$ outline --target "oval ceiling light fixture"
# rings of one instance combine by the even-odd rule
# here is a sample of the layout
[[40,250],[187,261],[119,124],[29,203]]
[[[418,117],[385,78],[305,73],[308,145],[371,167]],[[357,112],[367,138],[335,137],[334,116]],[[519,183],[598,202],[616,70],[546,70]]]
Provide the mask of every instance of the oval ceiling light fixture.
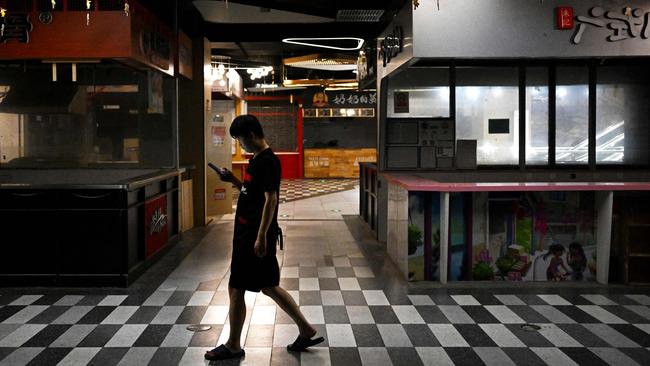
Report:
[[[336,50],[343,51],[355,51],[361,49],[365,39],[354,37],[326,37],[324,38],[286,38],[281,41],[284,43],[293,44],[305,46],[323,48]],[[325,43],[346,42],[350,42],[348,41],[356,42],[356,46],[352,47],[342,47],[334,45],[327,44]],[[317,43],[320,41],[325,41],[321,43]]]

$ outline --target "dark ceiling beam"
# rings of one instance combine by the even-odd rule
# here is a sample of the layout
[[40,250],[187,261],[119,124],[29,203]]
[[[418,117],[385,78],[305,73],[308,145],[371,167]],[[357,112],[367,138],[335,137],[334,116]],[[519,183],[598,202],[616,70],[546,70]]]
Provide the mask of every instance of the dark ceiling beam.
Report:
[[220,42],[273,42],[280,41],[285,38],[298,37],[358,37],[366,39],[375,38],[386,26],[380,23],[330,23],[308,24],[267,24],[261,25],[239,24],[218,24],[205,22],[204,27],[205,36],[211,41]]

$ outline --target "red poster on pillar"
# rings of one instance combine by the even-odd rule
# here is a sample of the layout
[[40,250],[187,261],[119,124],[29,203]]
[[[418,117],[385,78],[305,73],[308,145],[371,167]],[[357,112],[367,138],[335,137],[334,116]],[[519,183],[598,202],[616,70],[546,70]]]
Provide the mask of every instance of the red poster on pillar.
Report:
[[167,204],[167,199],[166,195],[151,201],[150,201],[145,204],[145,257],[147,258],[154,254],[168,243],[168,227]]

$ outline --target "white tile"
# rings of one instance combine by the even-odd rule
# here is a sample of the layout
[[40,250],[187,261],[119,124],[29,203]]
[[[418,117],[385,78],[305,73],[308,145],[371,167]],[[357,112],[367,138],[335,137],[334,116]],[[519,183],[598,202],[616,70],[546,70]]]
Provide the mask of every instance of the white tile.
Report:
[[551,322],[557,324],[572,324],[577,323],[573,319],[569,317],[565,314],[552,306],[548,305],[533,305],[530,307],[546,318]]
[[113,310],[109,316],[104,319],[101,324],[125,324],[132,315],[138,310],[139,306],[119,306]]
[[395,313],[401,324],[424,324],[425,322],[416,309],[415,306],[409,305],[396,305],[391,307]]
[[214,296],[213,296],[211,305],[229,305],[230,299],[227,291],[216,291]]
[[168,291],[156,290],[143,304],[143,306],[164,306],[169,299],[172,295],[174,291]]
[[299,290],[302,291],[316,291],[320,290],[318,278],[300,278],[299,281]]
[[0,340],[4,339],[6,336],[12,333],[21,327],[24,324],[4,324],[0,323]]
[[193,294],[187,305],[188,306],[206,306],[210,305],[212,299],[215,294],[215,291],[197,291],[193,293]]
[[323,310],[322,306],[300,306],[301,311],[309,323],[314,324],[325,324]]
[[363,290],[363,294],[366,301],[369,306],[386,306],[390,305],[389,301],[382,290]]
[[101,349],[100,347],[84,347],[82,348],[76,348],[70,351],[56,366],[86,366],[95,356]]
[[501,324],[479,324],[483,331],[500,347],[526,347],[526,345],[508,329],[505,325]]
[[283,266],[281,270],[281,278],[299,278],[299,268],[301,267],[295,266],[289,267]]
[[344,306],[345,304],[342,295],[341,291],[335,290],[320,290],[321,298],[323,306]]
[[51,323],[54,324],[76,324],[80,320],[89,312],[95,307],[92,306],[73,306],[60,316]]
[[583,294],[581,296],[596,305],[608,306],[609,305],[618,305],[617,303],[603,295],[597,294]]
[[471,295],[451,295],[451,296],[458,305],[463,306],[477,306],[482,305]]
[[80,295],[65,295],[55,303],[54,302],[53,306],[73,306],[83,299],[84,296]]
[[632,295],[627,295],[625,296],[637,302],[642,305],[649,306],[650,306],[650,297],[646,295],[639,294],[636,294]]
[[245,298],[245,303],[247,306],[248,307],[253,305],[254,304],[255,304],[258,294],[259,293],[248,291],[245,292],[244,300]]
[[523,306],[527,304],[515,295],[494,295],[503,305],[512,306]]
[[368,306],[346,306],[347,313],[351,324],[374,324],[375,322],[371,312],[370,311]]
[[474,324],[475,322],[471,316],[464,311],[461,306],[455,305],[440,305],[438,308],[452,324]]
[[35,302],[42,297],[44,296],[42,295],[23,295],[15,300],[8,305],[13,306],[25,306],[30,305]]
[[328,348],[320,347],[311,347],[309,352],[304,352],[300,353],[300,366],[326,366],[331,365],[330,353]]
[[424,365],[425,366],[454,366],[454,363],[449,357],[442,347],[416,347],[417,352]]
[[455,329],[453,325],[449,324],[429,324],[430,329],[442,347],[469,347],[469,345],[464,339],[460,333]]
[[126,324],[128,325],[123,325],[107,343],[104,347],[132,347],[135,342],[143,332],[147,326],[146,324]]
[[336,267],[351,267],[351,264],[348,257],[346,256],[339,256],[337,257],[333,257],[332,260],[335,268]]
[[338,278],[339,286],[340,286],[340,290],[345,291],[360,291],[361,289],[357,279],[355,278]]
[[557,348],[539,348],[531,347],[530,349],[548,365],[576,366],[578,366],[570,357]]
[[591,324],[582,324],[585,328],[614,347],[621,348],[635,348],[640,347],[638,344],[619,332],[613,328],[606,324],[593,323]]
[[366,266],[361,266],[357,267],[353,267],[353,270],[357,278],[375,278],[374,274],[370,268]]
[[548,304],[554,306],[568,306],[572,305],[571,303],[563,298],[559,295],[542,294],[538,295],[537,296],[543,300]]
[[275,324],[276,308],[274,304],[269,306],[254,306],[252,314],[250,324],[257,325],[271,325]]
[[501,323],[506,324],[522,324],[526,322],[511,310],[507,306],[501,305],[489,305],[484,307]]
[[128,296],[129,295],[108,295],[97,305],[100,306],[119,306],[125,301]]
[[224,324],[228,315],[229,307],[227,306],[209,306],[201,321],[201,324]]
[[240,364],[242,366],[257,366],[270,365],[272,353],[272,348],[268,347],[247,347],[245,356],[242,360]]
[[53,342],[49,347],[56,348],[72,348],[76,347],[84,339],[95,329],[97,325],[93,324],[78,324],[74,325],[68,329]]
[[583,345],[577,341],[568,334],[554,324],[538,324],[541,328],[538,332],[543,336],[556,347],[583,347]]
[[356,341],[350,324],[327,324],[326,327],[327,333],[327,337],[330,347],[356,347]]
[[24,308],[2,322],[4,324],[24,324],[28,322],[35,317],[47,309],[50,306],[35,305],[31,305]]
[[589,350],[595,354],[603,360],[610,365],[623,366],[640,366],[637,362],[633,360],[628,356],[619,350],[615,348],[589,348]]
[[155,353],[157,349],[156,347],[134,347],[129,349],[123,357],[118,364],[118,366],[146,365],[148,364]]
[[318,267],[317,272],[318,270],[318,277],[321,278],[335,278],[337,277],[336,272],[334,267]]
[[626,321],[604,309],[599,306],[595,305],[579,305],[578,308],[597,319],[602,322],[608,324],[626,324]]
[[650,334],[650,324],[635,324],[636,327],[642,330],[648,334]]
[[362,366],[393,366],[392,362],[386,348],[384,347],[359,347],[358,350],[360,357]]
[[402,325],[398,324],[378,324],[377,327],[386,347],[411,347],[413,346],[409,338]]
[[429,295],[408,295],[408,297],[411,302],[414,306],[431,306],[435,305],[435,304]]
[[186,329],[187,325],[182,325],[178,324],[173,326],[171,330],[168,333],[166,337],[162,342],[161,347],[187,347],[195,333],[190,331]]
[[485,364],[487,366],[517,366],[506,354],[501,348],[493,347],[474,347],[473,350]]
[[296,304],[300,304],[299,299],[300,301],[299,291],[295,290],[291,290],[293,291],[286,291],[289,293],[296,303]]
[[206,365],[206,361],[204,357],[206,351],[206,347],[187,347],[178,365],[181,366],[189,366]]
[[153,320],[152,319],[151,324],[175,324],[176,321],[185,308],[184,306],[163,306]]
[[290,344],[294,342],[299,333],[298,328],[295,324],[276,324],[274,329],[273,344],[274,347],[285,347]]
[[14,348],[23,346],[22,345],[42,330],[48,325],[45,324],[25,324],[20,327],[5,337],[0,341],[0,347]]

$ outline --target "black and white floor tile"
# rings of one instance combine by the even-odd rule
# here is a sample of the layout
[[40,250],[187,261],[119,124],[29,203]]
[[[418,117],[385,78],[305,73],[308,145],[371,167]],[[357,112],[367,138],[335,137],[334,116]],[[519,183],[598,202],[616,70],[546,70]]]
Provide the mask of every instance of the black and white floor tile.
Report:
[[[400,279],[379,245],[359,236],[364,228],[349,226],[356,220],[286,223],[286,250],[278,255],[282,263],[281,284],[296,299],[305,315],[327,341],[304,354],[289,353],[285,347],[297,336],[297,329],[288,316],[263,294],[246,293],[247,317],[242,338],[247,354],[241,365],[409,365],[617,365],[650,365],[650,291],[631,287],[525,288],[482,287],[474,288],[417,288]],[[217,224],[210,239],[203,240],[177,269],[146,294],[132,290],[106,289],[76,291],[63,289],[0,289],[0,365],[205,365],[204,352],[225,341],[228,335],[227,252],[231,225]],[[185,328],[191,324],[207,324],[212,326],[209,331],[192,333]],[[526,330],[525,324],[538,325],[538,330]]]

